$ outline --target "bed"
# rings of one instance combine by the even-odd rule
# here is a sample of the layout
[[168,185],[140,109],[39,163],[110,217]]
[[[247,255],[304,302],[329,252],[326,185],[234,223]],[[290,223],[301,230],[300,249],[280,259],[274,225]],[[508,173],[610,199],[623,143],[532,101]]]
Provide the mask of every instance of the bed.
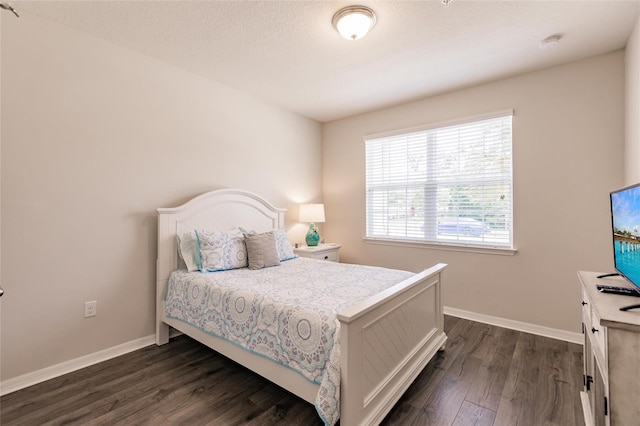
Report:
[[[284,209],[276,208],[266,200],[250,192],[234,189],[223,189],[209,192],[196,197],[178,207],[158,209],[158,241],[156,307],[156,345],[168,343],[170,327],[187,335],[235,361],[316,406],[317,411],[326,424],[333,424],[339,416],[342,426],[377,424],[381,421],[438,350],[443,350],[446,341],[441,300],[442,273],[447,265],[439,263],[416,274],[396,275],[400,280],[378,291],[339,309],[331,322],[336,324],[335,338],[338,349],[334,352],[338,387],[333,404],[338,413],[328,414],[326,386],[267,356],[246,348],[197,324],[192,324],[175,314],[167,297],[186,275],[198,274],[181,271],[185,266],[179,250],[177,237],[196,229],[230,230],[239,228],[259,232],[284,229]],[[282,268],[264,268],[265,279],[269,282],[274,274],[311,267],[317,272],[326,269],[345,276],[360,273],[367,266],[338,264],[330,267],[329,262],[309,259],[292,259],[281,263]],[[238,270],[235,275],[258,276],[264,272]],[[398,271],[381,269],[373,271],[376,276],[392,275]],[[224,274],[215,273],[205,274],[216,280]]]

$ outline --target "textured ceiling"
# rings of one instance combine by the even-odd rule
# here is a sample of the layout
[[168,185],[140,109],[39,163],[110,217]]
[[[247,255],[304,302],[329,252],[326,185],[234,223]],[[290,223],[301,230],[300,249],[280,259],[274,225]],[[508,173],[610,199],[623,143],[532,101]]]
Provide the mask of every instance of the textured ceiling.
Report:
[[[352,3],[326,1],[10,1],[18,13],[46,18],[228,85],[294,112],[324,122],[484,82],[616,50],[624,47],[640,12],[640,0],[620,1],[483,1],[453,0],[447,8],[438,0],[414,1],[357,1]],[[378,23],[366,38],[353,42],[342,39],[330,24],[335,11],[349,4],[363,4],[374,9]],[[563,34],[556,49],[539,49],[540,40],[554,34]]]

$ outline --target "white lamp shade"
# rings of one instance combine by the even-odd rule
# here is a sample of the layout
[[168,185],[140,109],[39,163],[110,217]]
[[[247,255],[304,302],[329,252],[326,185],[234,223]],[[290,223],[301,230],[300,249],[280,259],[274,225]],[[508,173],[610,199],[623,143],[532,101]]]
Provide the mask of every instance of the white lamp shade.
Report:
[[338,11],[333,18],[333,24],[336,29],[345,39],[352,40],[357,40],[365,36],[375,24],[376,18],[372,10],[363,6],[349,6]]
[[324,204],[304,204],[300,205],[299,214],[299,221],[309,223],[320,223],[325,222]]

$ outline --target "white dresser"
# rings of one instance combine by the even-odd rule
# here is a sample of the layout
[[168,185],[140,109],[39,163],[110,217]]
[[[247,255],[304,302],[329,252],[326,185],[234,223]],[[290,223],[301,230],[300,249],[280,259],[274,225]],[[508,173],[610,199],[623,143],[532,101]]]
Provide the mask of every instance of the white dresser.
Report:
[[632,286],[621,277],[596,278],[602,273],[580,271],[578,275],[582,289],[582,317],[584,337],[584,375],[583,379],[584,387],[581,397],[586,425],[602,425],[617,426],[640,425],[640,308],[624,312],[618,309],[622,307],[640,303],[640,297],[625,296],[601,293],[597,290],[596,285],[600,284],[624,287]]

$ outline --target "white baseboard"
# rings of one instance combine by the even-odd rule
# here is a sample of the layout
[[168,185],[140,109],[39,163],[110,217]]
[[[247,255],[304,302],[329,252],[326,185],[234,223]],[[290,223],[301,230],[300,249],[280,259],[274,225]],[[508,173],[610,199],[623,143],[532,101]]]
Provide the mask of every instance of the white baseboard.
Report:
[[[81,357],[48,367],[0,382],[0,395],[5,395],[65,374],[135,351],[155,343],[155,334],[109,348]],[[444,314],[515,330],[579,344],[583,344],[583,338],[582,334],[501,318],[448,307],[444,307]],[[181,334],[172,329],[171,338]]]
[[583,334],[572,332],[513,320],[476,313],[444,306],[444,314],[456,317],[515,330],[551,338],[565,341],[582,345],[583,343]]
[[5,395],[16,391],[86,367],[126,354],[145,347],[155,343],[155,335],[148,336],[138,339],[84,356],[64,362],[29,373],[0,382],[0,395]]

